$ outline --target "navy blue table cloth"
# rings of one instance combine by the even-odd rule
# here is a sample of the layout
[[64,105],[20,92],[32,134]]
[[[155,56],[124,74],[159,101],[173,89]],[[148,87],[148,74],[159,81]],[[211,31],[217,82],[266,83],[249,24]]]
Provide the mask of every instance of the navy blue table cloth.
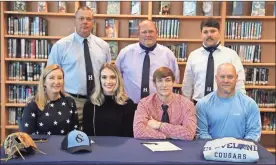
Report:
[[[54,165],[52,164],[70,165],[105,164],[175,164],[220,164],[224,163],[229,164],[235,164],[230,162],[217,162],[204,160],[202,149],[206,142],[205,140],[184,141],[178,140],[169,140],[169,141],[182,149],[181,151],[153,152],[140,143],[150,140],[140,140],[131,138],[117,137],[89,137],[95,142],[92,146],[92,152],[84,153],[84,152],[73,154],[68,153],[60,148],[61,143],[64,137],[62,136],[51,136],[47,143],[37,143],[38,148],[42,151],[46,153],[46,155],[37,152],[32,155],[25,156],[26,161],[20,157],[6,161],[1,161],[1,165],[10,164],[33,165]],[[275,164],[275,156],[266,150],[265,148],[258,144],[258,149],[260,160],[256,164]],[[5,157],[3,147],[1,150],[1,158]]]

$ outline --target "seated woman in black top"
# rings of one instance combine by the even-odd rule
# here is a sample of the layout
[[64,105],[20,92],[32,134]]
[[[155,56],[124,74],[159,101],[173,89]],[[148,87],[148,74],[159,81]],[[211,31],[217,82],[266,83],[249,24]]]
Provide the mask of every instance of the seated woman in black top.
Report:
[[88,99],[84,105],[83,114],[83,130],[87,135],[92,136],[122,136],[133,137],[133,122],[136,106],[132,100],[128,98],[125,91],[122,78],[120,73],[116,66],[112,64],[105,63],[100,70],[100,84],[95,84],[95,89],[89,101]]
[[57,65],[49,65],[44,69],[39,82],[38,89],[38,93],[28,102],[23,111],[20,130],[29,134],[52,135],[62,135],[66,134],[72,130],[78,128],[78,118],[77,114],[75,101],[70,97],[64,96],[64,74],[61,68]]

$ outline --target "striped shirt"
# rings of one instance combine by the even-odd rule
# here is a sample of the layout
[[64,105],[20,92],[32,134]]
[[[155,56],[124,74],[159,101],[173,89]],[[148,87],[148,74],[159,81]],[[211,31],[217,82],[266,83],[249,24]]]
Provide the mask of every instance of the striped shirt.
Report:
[[183,96],[173,93],[173,96],[171,100],[167,105],[169,106],[168,111],[169,119],[170,123],[162,123],[161,127],[157,130],[152,128],[147,125],[152,116],[152,118],[158,121],[161,121],[163,111],[161,107],[162,103],[157,94],[154,94],[142,99],[139,103],[137,109],[135,113],[134,121],[133,125],[134,135],[135,138],[148,139],[164,139],[169,138],[185,140],[193,140],[196,130],[196,121],[195,108],[192,102],[187,99]]

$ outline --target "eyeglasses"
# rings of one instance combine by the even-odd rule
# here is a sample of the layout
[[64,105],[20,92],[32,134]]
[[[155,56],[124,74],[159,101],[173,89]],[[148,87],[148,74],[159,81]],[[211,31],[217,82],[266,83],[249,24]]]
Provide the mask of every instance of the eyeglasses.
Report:
[[85,17],[87,18],[83,17],[79,17],[81,18],[76,18],[82,22],[85,20],[88,22],[92,22],[94,20],[90,17]]

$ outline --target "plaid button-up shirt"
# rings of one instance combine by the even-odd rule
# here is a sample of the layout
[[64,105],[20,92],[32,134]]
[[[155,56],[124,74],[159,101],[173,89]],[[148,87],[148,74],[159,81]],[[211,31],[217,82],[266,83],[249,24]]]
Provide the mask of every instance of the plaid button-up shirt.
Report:
[[183,96],[178,94],[173,94],[171,101],[166,104],[170,107],[168,109],[169,119],[170,123],[162,123],[161,127],[157,130],[152,128],[148,126],[148,121],[152,118],[160,122],[162,117],[163,111],[161,105],[163,104],[156,94],[153,94],[141,100],[138,105],[137,109],[135,113],[134,121],[133,125],[134,135],[135,138],[148,139],[164,139],[169,138],[185,140],[193,140],[196,130],[196,121],[195,108],[192,102]]

